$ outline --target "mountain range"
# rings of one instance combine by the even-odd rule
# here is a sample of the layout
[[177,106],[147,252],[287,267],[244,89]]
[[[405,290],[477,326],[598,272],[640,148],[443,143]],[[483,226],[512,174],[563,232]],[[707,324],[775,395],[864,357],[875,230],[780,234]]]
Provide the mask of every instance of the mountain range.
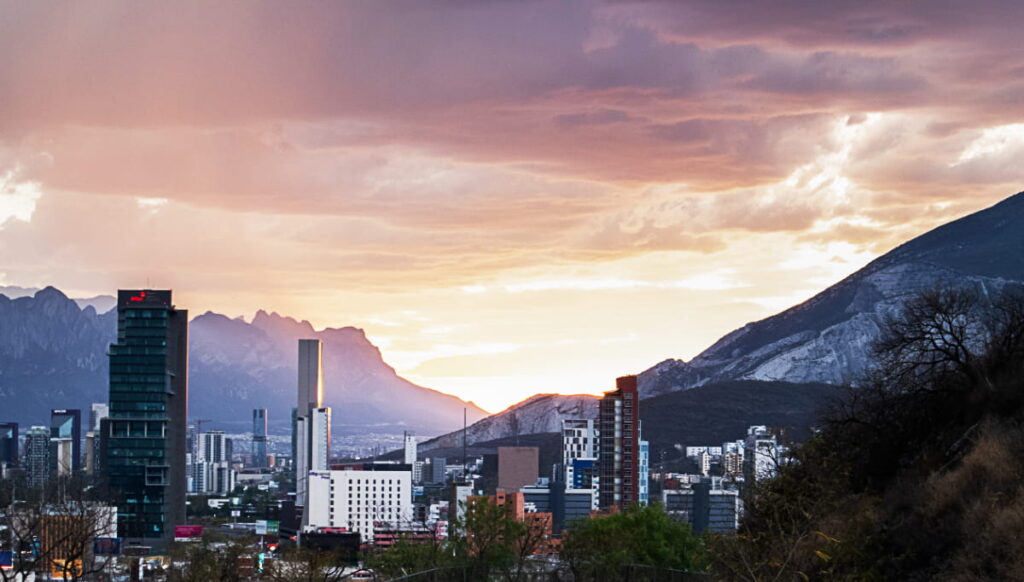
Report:
[[[471,423],[487,415],[483,410],[458,398],[416,385],[398,376],[360,329],[349,327],[315,330],[310,323],[259,310],[250,322],[208,312],[191,319],[189,330],[189,418],[211,421],[205,427],[241,431],[251,430],[251,409],[267,407],[273,432],[287,433],[296,396],[297,339],[320,338],[324,346],[325,402],[333,408],[334,425],[345,431],[393,433],[408,430],[416,434],[433,435],[462,426],[464,408]],[[116,338],[116,313],[105,296],[74,301],[52,286],[25,296],[29,289],[7,289],[15,298],[0,293],[0,398],[4,399],[3,419],[29,424],[45,424],[52,408],[88,408],[91,402],[106,402],[108,377],[106,349]],[[97,313],[97,306],[109,308],[105,313]]]
[[[1024,281],[1024,192],[984,210],[939,227],[896,248],[802,304],[729,333],[690,361],[668,359],[639,374],[640,392],[645,401],[701,387],[683,403],[668,399],[657,406],[686,406],[693,423],[722,395],[756,401],[758,389],[769,395],[781,415],[787,407],[806,425],[809,411],[823,400],[807,396],[815,390],[832,393],[826,386],[855,385],[870,366],[871,345],[879,337],[887,317],[897,313],[906,299],[931,288],[967,285],[987,294]],[[246,431],[251,408],[269,407],[272,427],[284,433],[294,399],[296,339],[316,337],[324,341],[326,400],[334,409],[335,424],[350,430],[392,432],[407,429],[422,435],[441,434],[460,426],[464,407],[471,422],[467,440],[471,443],[496,441],[522,435],[557,433],[563,418],[587,418],[596,415],[595,396],[538,395],[491,417],[471,403],[409,383],[388,366],[360,328],[346,327],[317,331],[307,322],[260,310],[249,322],[208,312],[192,319],[190,330],[190,417],[215,421],[211,426]],[[42,423],[52,407],[83,407],[106,400],[107,370],[106,348],[115,338],[116,319],[110,296],[73,300],[51,286],[41,290],[0,287],[0,397],[5,402],[4,419]],[[423,450],[454,446],[462,441],[460,430],[423,443]]]
[[[806,399],[804,389],[778,390],[779,384],[853,386],[870,369],[872,344],[879,338],[887,317],[897,314],[907,299],[927,290],[946,287],[970,287],[985,295],[1024,282],[1024,191],[993,206],[934,229],[903,244],[805,302],[760,321],[749,323],[726,335],[690,361],[668,359],[639,374],[639,390],[645,402],[660,396],[705,386],[704,393],[745,380],[747,392],[760,385],[804,415],[813,403]],[[563,418],[593,418],[596,414],[596,398],[587,396],[538,395],[467,428],[468,443],[491,441],[522,434],[559,432]],[[424,449],[448,446],[462,437],[460,433],[442,436],[425,443]],[[686,406],[703,407],[701,399],[692,399]]]

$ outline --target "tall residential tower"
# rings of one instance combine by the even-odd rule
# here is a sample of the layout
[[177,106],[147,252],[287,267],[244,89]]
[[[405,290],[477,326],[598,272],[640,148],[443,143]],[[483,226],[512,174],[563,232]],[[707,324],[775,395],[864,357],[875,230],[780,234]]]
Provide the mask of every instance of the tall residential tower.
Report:
[[188,353],[188,312],[174,307],[170,290],[119,290],[117,299],[118,319],[117,343],[110,345],[109,418],[102,421],[103,465],[111,490],[118,500],[117,531],[126,543],[162,547],[173,538],[173,526],[185,524],[187,383]]
[[598,428],[599,437],[598,468],[600,482],[599,505],[603,510],[613,506],[624,507],[640,501],[640,433],[639,400],[636,375],[616,379],[617,389],[605,393],[599,405]]

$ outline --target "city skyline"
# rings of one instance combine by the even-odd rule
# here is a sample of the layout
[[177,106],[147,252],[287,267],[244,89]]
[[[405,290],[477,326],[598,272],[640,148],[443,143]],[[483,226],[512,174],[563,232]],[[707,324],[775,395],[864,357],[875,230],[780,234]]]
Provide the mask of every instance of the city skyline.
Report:
[[[1022,5],[998,2],[985,11],[955,3],[806,3],[729,5],[639,2],[607,4],[580,1],[550,5],[534,3],[439,4],[428,7],[386,2],[293,7],[270,3],[179,4],[140,11],[119,3],[74,7],[4,2],[0,49],[0,286],[55,287],[83,298],[121,288],[171,288],[184,306],[249,318],[260,308],[307,320],[317,327],[361,326],[403,377],[496,411],[537,392],[599,394],[613,377],[639,372],[666,358],[690,359],[725,333],[806,299],[894,246],[931,228],[1018,192],[1024,171],[1015,161],[1024,151],[1024,58],[1016,48]],[[133,241],[155,239],[176,243],[146,246]]]

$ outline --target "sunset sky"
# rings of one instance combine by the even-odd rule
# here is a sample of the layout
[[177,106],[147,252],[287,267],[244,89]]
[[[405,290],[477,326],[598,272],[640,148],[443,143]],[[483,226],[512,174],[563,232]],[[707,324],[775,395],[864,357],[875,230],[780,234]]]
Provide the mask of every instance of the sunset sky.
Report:
[[55,286],[78,298],[144,286],[174,289],[176,303],[198,314],[209,310],[249,319],[260,308],[310,320],[316,327],[362,327],[399,373],[417,383],[461,396],[493,412],[536,392],[596,393],[667,358],[689,359],[731,330],[804,300],[906,239],[1024,189],[1024,2],[863,1],[736,2],[406,1],[365,0],[349,2],[0,2],[0,285]]

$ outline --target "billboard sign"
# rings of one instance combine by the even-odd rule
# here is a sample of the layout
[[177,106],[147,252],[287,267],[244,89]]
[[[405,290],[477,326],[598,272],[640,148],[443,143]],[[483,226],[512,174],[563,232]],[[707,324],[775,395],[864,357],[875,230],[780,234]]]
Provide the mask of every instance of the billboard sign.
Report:
[[13,551],[0,551],[0,569],[13,569],[13,561],[14,555]]
[[186,526],[175,526],[174,531],[174,541],[179,542],[200,542],[203,534],[203,526],[184,525]]

